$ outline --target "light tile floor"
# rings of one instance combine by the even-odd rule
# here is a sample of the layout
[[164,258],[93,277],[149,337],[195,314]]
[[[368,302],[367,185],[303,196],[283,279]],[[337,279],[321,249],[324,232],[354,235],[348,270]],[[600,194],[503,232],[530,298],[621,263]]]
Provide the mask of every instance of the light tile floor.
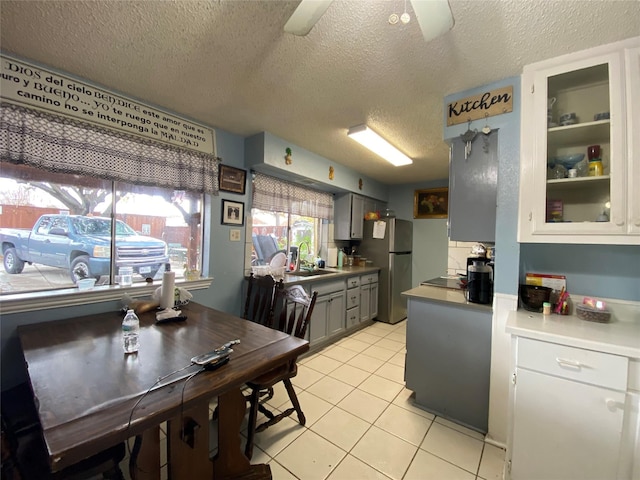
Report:
[[[404,388],[404,369],[406,325],[405,321],[395,325],[377,322],[309,356],[299,359],[297,376],[292,380],[307,420],[305,426],[298,425],[296,413],[256,435],[252,463],[269,463],[274,480],[343,480],[370,479],[433,480],[501,480],[505,455],[504,450],[484,442],[483,435],[425,411],[413,405],[411,391]],[[288,408],[290,404],[285,388],[279,384],[268,404],[274,411]],[[216,433],[212,428],[212,441]],[[243,425],[243,436],[247,428]]]
[[[404,388],[404,366],[407,321],[394,325],[377,322],[312,355],[299,360],[298,375],[292,380],[307,419],[305,427],[298,425],[295,414],[263,432],[256,434],[253,463],[270,463],[274,479],[326,479],[330,480],[377,479],[439,479],[501,479],[505,455],[504,450],[484,442],[481,434],[431,414],[413,405],[410,391]],[[278,385],[273,399],[268,402],[271,407],[284,409],[290,406],[286,391]]]

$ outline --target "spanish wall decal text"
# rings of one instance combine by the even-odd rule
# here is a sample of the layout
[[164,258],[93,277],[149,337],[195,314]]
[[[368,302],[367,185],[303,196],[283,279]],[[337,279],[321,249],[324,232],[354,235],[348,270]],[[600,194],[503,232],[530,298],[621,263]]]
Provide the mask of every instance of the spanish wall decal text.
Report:
[[455,125],[479,119],[502,114],[512,112],[513,108],[513,85],[495,90],[488,91],[481,94],[465,98],[449,103],[447,114],[447,126]]
[[104,126],[205,153],[215,154],[215,138],[213,129],[165,112],[66,75],[61,74],[0,54],[0,96],[3,100],[57,113]]

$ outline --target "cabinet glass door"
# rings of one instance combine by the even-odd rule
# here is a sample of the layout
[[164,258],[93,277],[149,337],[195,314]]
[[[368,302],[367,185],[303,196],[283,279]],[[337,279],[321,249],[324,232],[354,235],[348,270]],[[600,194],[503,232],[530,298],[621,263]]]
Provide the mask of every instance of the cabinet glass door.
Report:
[[547,155],[546,222],[580,222],[609,221],[611,187],[610,182],[610,99],[608,63],[548,77],[548,105],[552,105],[547,118]]
[[536,208],[538,215],[534,220],[537,232],[585,234],[621,233],[624,229],[624,221],[619,225],[620,218],[624,218],[625,202],[623,185],[625,164],[623,160],[625,119],[622,113],[621,64],[619,54],[590,59],[537,72],[535,82],[536,141],[534,146],[536,163],[535,180],[545,193],[543,208]]

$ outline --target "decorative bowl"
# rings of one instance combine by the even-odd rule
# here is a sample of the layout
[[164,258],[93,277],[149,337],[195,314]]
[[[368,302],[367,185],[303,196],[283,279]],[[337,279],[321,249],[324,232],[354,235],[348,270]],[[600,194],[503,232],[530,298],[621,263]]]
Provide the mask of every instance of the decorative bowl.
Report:
[[549,302],[550,297],[552,290],[551,288],[536,285],[520,284],[519,289],[519,296],[521,305],[525,310],[535,312],[542,312],[544,302]]
[[585,155],[583,152],[579,154],[565,155],[553,157],[548,159],[548,165],[552,167],[556,165],[560,165],[568,169],[574,168],[575,165],[584,159]]

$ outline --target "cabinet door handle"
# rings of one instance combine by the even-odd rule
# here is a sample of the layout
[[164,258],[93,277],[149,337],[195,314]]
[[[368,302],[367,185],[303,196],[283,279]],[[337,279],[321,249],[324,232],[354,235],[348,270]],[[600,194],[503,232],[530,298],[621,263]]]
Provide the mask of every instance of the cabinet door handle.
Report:
[[574,369],[579,370],[583,367],[585,366],[580,362],[576,360],[567,359],[559,357],[556,357],[556,361],[560,366]]

